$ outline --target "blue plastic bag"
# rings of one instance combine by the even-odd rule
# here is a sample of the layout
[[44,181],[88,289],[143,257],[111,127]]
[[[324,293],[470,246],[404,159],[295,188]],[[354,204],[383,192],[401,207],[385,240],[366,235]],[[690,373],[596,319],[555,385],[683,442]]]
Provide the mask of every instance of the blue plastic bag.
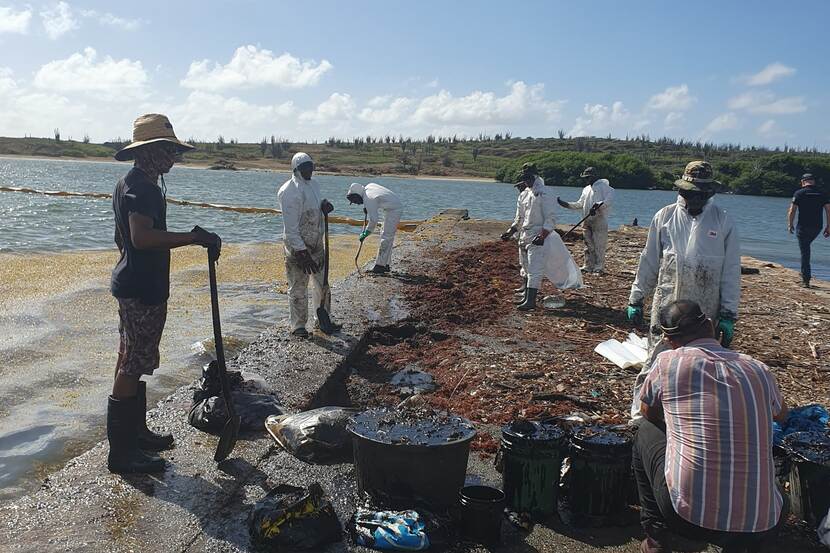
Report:
[[791,409],[786,420],[783,425],[776,422],[773,423],[773,435],[775,445],[781,445],[784,437],[796,432],[823,431],[827,429],[828,421],[830,421],[830,414],[823,406],[816,404],[812,404]]
[[350,529],[353,538],[356,544],[382,550],[409,551],[420,551],[429,548],[430,543],[425,530],[425,524],[421,521],[418,513],[414,511],[395,512],[389,511],[376,512],[365,509],[359,508],[352,518]]

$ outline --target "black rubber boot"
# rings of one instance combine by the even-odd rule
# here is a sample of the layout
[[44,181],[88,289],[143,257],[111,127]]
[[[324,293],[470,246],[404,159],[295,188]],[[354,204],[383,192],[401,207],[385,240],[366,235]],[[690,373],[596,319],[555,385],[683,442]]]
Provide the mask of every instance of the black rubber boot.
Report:
[[373,267],[369,272],[376,274],[383,274],[391,272],[389,266],[377,265],[377,264],[373,266]]
[[166,433],[163,434],[154,432],[147,427],[146,422],[147,401],[146,398],[146,383],[139,380],[137,402],[138,416],[138,447],[143,450],[148,451],[160,451],[169,449],[173,446],[174,440],[173,435]]
[[528,311],[536,309],[536,300],[538,289],[534,288],[528,288],[526,292],[526,296],[524,302],[518,305],[517,309],[523,311]]
[[520,288],[515,288],[513,291],[517,293],[524,293],[527,287],[527,281],[528,281],[527,277],[524,277],[522,286],[518,287]]
[[291,334],[294,337],[302,339],[306,339],[309,338],[309,333],[306,329],[301,327],[293,331]]
[[110,396],[108,400],[107,421],[107,437],[110,445],[107,464],[109,471],[115,473],[143,473],[162,472],[165,467],[165,461],[156,455],[142,451],[137,444],[137,397],[120,400]]

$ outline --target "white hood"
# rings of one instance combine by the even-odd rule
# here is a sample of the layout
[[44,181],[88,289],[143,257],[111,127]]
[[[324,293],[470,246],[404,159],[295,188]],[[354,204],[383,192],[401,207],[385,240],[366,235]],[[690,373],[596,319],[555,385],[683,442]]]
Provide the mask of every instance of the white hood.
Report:
[[313,162],[312,158],[307,154],[303,152],[297,152],[292,158],[291,165],[292,171],[295,171],[298,167],[304,163],[309,162]]
[[364,198],[365,198],[365,188],[363,184],[357,183],[352,183],[349,188],[347,195],[356,194]]

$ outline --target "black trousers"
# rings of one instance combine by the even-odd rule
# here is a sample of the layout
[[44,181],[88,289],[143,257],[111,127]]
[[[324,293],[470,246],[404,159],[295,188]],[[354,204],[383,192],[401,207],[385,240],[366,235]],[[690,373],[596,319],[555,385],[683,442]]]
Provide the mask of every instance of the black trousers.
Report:
[[[770,538],[775,529],[758,533],[741,533],[717,531],[696,526],[681,518],[674,509],[665,479],[665,462],[666,440],[665,427],[659,427],[644,419],[639,426],[634,443],[632,458],[633,469],[638,488],[641,510],[641,523],[645,532],[653,536],[664,534],[667,529],[691,540],[709,542],[725,548],[733,548],[753,550],[765,539]],[[786,518],[783,512],[780,521]]]
[[798,240],[801,257],[801,274],[804,282],[808,282],[811,278],[811,244],[817,237],[821,231],[821,227],[807,228],[798,226],[796,231],[796,235]]

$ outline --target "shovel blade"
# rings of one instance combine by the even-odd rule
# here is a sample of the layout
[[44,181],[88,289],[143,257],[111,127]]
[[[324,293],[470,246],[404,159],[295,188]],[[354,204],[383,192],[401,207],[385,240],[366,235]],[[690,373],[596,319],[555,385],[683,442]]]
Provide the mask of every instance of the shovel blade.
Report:
[[336,332],[336,329],[330,318],[330,317],[327,311],[324,307],[318,307],[316,311],[317,318],[319,325],[320,330],[325,334],[330,335]]
[[213,458],[218,463],[224,461],[230,455],[234,448],[237,441],[241,420],[240,416],[233,414],[228,420],[222,430],[217,448]]

